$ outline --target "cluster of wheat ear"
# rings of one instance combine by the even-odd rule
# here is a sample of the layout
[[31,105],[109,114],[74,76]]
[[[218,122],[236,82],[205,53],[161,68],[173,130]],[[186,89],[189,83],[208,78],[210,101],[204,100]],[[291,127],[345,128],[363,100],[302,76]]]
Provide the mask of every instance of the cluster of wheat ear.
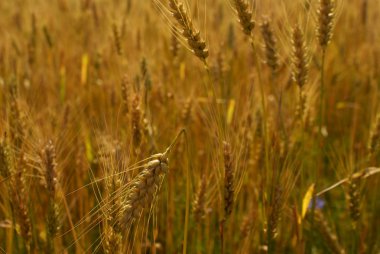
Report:
[[380,77],[380,14],[379,1],[304,0],[300,1],[218,0],[207,1],[189,0],[112,0],[8,1],[0,3],[0,252],[18,254],[57,253],[208,253],[380,253],[379,213],[380,133],[379,91]]

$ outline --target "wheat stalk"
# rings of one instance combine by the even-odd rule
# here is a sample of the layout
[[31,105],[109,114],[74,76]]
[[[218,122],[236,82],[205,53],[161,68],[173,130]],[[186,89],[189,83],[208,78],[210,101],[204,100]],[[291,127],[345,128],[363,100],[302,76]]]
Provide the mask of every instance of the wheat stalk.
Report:
[[325,241],[326,244],[330,249],[333,253],[340,254],[344,254],[345,252],[344,250],[338,241],[337,236],[333,233],[331,228],[329,227],[328,223],[324,217],[322,212],[318,210],[315,210],[314,214],[315,220],[315,225],[317,229],[317,230],[321,235]]

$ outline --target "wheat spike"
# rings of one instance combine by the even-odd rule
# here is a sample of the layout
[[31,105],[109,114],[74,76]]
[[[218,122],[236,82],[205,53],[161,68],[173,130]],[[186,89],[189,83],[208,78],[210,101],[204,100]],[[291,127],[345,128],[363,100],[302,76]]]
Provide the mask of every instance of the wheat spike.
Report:
[[140,214],[147,205],[150,205],[159,186],[160,181],[160,177],[167,172],[168,164],[168,159],[165,154],[158,154],[153,156],[152,155],[153,159],[147,163],[146,167],[136,178],[133,182],[130,190],[128,194],[126,199],[126,203],[124,209],[124,213],[123,224],[128,225],[140,216]]
[[223,143],[224,151],[223,155],[224,159],[224,216],[226,220],[229,217],[232,212],[233,205],[234,201],[234,182],[233,167],[232,152],[230,143],[226,142]]
[[136,93],[132,101],[131,117],[131,121],[133,136],[133,144],[136,150],[137,149],[138,149],[140,145],[141,141],[141,135],[142,137],[141,128],[141,116],[140,99],[139,95]]
[[[273,242],[277,236],[278,232],[278,225],[280,218],[282,210],[283,202],[283,191],[281,187],[276,187],[274,193],[274,197],[271,203],[271,206],[268,219],[268,233],[267,231],[268,239],[268,243],[273,243]],[[267,244],[270,246],[273,244]]]
[[57,166],[55,149],[51,140],[45,147],[42,154],[43,165],[45,170],[45,179],[48,197],[47,224],[48,251],[51,253],[54,253],[55,246],[54,239],[58,232],[60,228],[60,211],[57,194],[58,180]]
[[238,14],[239,22],[241,26],[243,31],[247,36],[251,36],[253,30],[255,26],[255,22],[252,17],[252,12],[249,8],[247,1],[243,0],[235,0],[233,1],[237,14]]
[[195,220],[198,221],[204,218],[205,214],[206,193],[206,189],[207,181],[205,176],[203,176],[199,184],[197,193],[193,203],[193,212]]
[[124,75],[121,82],[121,93],[123,109],[125,113],[128,113],[129,111],[129,88],[130,82],[129,84],[129,79],[128,75]]
[[361,180],[363,176],[364,175],[360,174],[356,177],[354,173],[348,180],[348,206],[350,214],[350,216],[354,224],[355,227],[357,225],[355,224],[359,221],[360,215],[360,186]]
[[272,30],[271,25],[269,20],[265,20],[261,25],[261,32],[264,40],[265,48],[266,61],[267,65],[271,68],[272,72],[272,73],[276,73],[279,67],[279,63],[277,50],[276,41]]
[[115,22],[112,26],[113,35],[114,39],[114,42],[117,54],[120,56],[122,55],[122,49],[121,40],[121,36],[117,25],[116,24]]
[[0,145],[0,174],[4,179],[8,179],[11,175],[11,167],[10,152],[5,140],[1,140]]
[[298,25],[293,29],[292,40],[293,47],[292,58],[293,71],[292,73],[293,79],[296,83],[300,89],[302,89],[307,81],[308,73],[309,70],[308,61],[307,49],[303,33],[299,26]]
[[376,118],[369,136],[368,147],[367,147],[369,154],[370,157],[375,154],[379,151],[380,141],[380,115],[379,113],[376,117]]
[[183,4],[176,0],[169,0],[169,6],[171,9],[172,14],[178,23],[182,30],[181,34],[184,36],[188,44],[195,55],[201,60],[205,63],[207,58],[209,54],[204,39],[202,39],[199,31],[195,29],[189,14],[187,12]]
[[335,14],[335,0],[320,0],[320,3],[318,11],[318,19],[317,34],[319,42],[319,44],[324,50],[328,45],[332,37],[332,32]]
[[120,224],[120,217],[123,211],[123,205],[122,198],[120,194],[122,187],[122,181],[119,176],[119,172],[110,172],[113,173],[111,177],[107,178],[106,191],[106,200],[108,200],[105,212],[103,213],[104,217],[103,224],[103,230],[105,238],[103,244],[104,249],[106,254],[114,254],[121,253],[122,247],[122,227]]
[[[171,55],[175,63],[177,61],[179,53],[180,45],[178,40],[174,33],[173,33],[171,37],[170,44],[170,49]],[[176,30],[176,28],[174,27],[171,29]]]

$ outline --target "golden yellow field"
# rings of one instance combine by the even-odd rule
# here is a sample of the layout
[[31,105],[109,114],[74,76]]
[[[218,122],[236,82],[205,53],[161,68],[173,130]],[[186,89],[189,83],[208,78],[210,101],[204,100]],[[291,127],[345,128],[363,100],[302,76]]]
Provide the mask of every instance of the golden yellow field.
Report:
[[270,253],[380,253],[380,0],[43,0],[0,0],[0,253],[191,253]]

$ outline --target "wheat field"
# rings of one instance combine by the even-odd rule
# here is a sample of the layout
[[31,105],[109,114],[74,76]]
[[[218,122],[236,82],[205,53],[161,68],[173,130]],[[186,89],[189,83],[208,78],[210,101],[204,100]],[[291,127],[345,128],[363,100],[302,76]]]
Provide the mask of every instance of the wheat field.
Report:
[[44,0],[1,0],[0,9],[0,253],[158,253],[314,253],[380,253],[380,1],[374,0]]

